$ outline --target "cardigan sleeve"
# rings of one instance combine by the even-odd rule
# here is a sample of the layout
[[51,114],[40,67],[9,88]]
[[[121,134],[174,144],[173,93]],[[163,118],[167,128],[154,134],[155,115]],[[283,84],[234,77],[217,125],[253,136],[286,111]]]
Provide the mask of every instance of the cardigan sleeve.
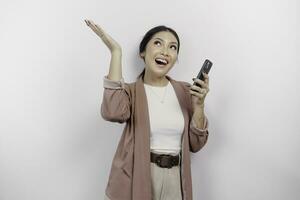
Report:
[[103,99],[101,105],[101,116],[102,116],[104,120],[114,122],[123,123],[129,119],[131,115],[131,100],[130,96],[129,91],[123,77],[118,81],[111,80],[106,76],[104,76],[103,79],[104,92],[103,93]]
[[193,116],[192,103],[192,96],[189,91],[191,86],[191,84],[187,82],[183,82],[184,88],[185,88],[187,105],[188,105],[188,110],[190,119],[189,126],[188,130],[190,151],[194,153],[198,152],[199,150],[203,148],[203,147],[207,142],[209,133],[208,128],[208,120],[205,114],[204,117],[204,129],[200,129],[196,127],[196,123],[194,121],[192,117]]
[[206,116],[205,115],[204,122],[204,129],[201,129],[197,128],[195,123],[193,119],[192,118],[190,122],[189,133],[190,147],[190,151],[194,153],[198,152],[206,143],[207,142],[209,133],[208,128],[208,120]]

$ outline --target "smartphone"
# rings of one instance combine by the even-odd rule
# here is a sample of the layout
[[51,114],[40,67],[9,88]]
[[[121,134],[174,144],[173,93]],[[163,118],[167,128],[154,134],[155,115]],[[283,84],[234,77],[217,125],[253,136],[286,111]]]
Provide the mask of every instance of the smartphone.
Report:
[[[197,76],[197,78],[203,81],[204,81],[204,77],[202,73],[203,72],[207,74],[208,74],[213,64],[210,60],[206,59],[203,64],[202,67],[199,72]],[[193,85],[197,85],[197,86],[201,87],[198,83],[194,82]]]

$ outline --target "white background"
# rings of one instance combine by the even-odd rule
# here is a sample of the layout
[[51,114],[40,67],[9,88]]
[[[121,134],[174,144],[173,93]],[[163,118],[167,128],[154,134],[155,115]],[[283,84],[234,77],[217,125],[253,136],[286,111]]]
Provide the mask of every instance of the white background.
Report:
[[87,1],[30,0],[26,1],[0,1],[0,64],[1,68],[0,79],[1,102],[0,107],[0,200],[96,200],[103,198],[112,159],[124,125],[105,121],[101,118],[100,111],[103,89],[103,76],[108,73],[110,58],[109,50],[97,35],[85,24],[84,19],[90,19],[97,23],[121,45],[123,50],[123,76],[126,82],[133,82],[138,74],[142,71],[144,64],[138,56],[138,46],[144,34],[151,28],[158,25],[166,25],[176,30],[181,40],[179,60],[168,74],[175,79],[192,83],[192,78],[196,76],[205,59],[209,58],[214,64],[210,74],[210,91],[206,99],[206,111],[210,124],[210,134],[208,143],[202,150],[192,155],[192,166],[194,199],[217,200],[255,200],[259,199],[282,200],[298,200],[300,196],[300,113],[300,68],[299,50],[300,42],[299,13],[300,9],[299,0],[249,0],[161,1],[114,1]]

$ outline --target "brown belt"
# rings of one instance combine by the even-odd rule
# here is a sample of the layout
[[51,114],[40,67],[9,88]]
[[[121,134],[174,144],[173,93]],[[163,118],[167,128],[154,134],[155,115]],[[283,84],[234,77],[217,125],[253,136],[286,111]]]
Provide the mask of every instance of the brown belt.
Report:
[[159,167],[166,168],[172,168],[173,166],[177,166],[179,163],[179,155],[174,156],[165,154],[156,154],[152,152],[150,152],[151,154],[151,162],[156,163]]

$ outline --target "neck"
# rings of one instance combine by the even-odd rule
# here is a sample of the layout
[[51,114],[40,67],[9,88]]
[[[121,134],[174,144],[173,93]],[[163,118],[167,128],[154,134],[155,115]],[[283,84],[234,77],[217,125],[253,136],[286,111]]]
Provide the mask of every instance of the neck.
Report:
[[165,75],[161,76],[162,77],[156,76],[152,76],[147,73],[145,73],[144,76],[143,80],[145,84],[147,84],[153,86],[163,87],[167,85],[169,81]]

